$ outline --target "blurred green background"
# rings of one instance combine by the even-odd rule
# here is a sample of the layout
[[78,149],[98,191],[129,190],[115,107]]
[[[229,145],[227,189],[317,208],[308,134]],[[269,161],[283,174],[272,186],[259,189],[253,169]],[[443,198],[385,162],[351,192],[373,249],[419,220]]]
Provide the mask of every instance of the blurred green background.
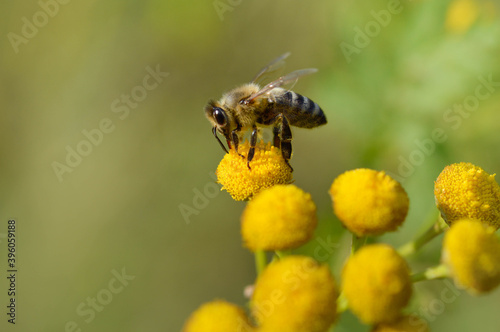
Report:
[[[330,261],[337,276],[349,239],[332,214],[328,188],[335,177],[348,169],[367,167],[384,170],[401,182],[410,196],[410,211],[405,226],[380,240],[399,246],[427,227],[429,216],[434,213],[433,182],[445,165],[461,161],[471,162],[491,173],[500,172],[500,83],[500,39],[499,4],[491,1],[241,1],[130,1],[40,1],[3,1],[0,6],[0,96],[1,114],[0,147],[0,274],[5,275],[7,219],[17,219],[18,281],[16,326],[7,323],[7,278],[0,279],[1,320],[0,330],[33,331],[113,331],[179,331],[189,314],[203,303],[219,297],[244,306],[243,288],[253,282],[255,275],[253,256],[240,244],[239,219],[244,203],[234,202],[226,192],[214,191],[213,173],[223,154],[202,111],[207,100],[251,79],[265,63],[290,50],[285,72],[315,66],[320,72],[301,79],[293,89],[317,102],[326,113],[329,124],[314,130],[294,129],[294,183],[313,195],[321,221],[317,237],[326,238],[329,233],[336,244]],[[461,290],[453,302],[436,304],[447,285],[439,281],[416,284],[417,293],[409,312],[431,311],[426,318],[433,331],[499,331],[500,290],[476,299]],[[440,237],[413,259],[412,266],[418,271],[439,261]],[[335,331],[368,331],[347,312],[336,327]],[[301,250],[311,254],[314,244]],[[116,274],[129,278],[120,283]]]

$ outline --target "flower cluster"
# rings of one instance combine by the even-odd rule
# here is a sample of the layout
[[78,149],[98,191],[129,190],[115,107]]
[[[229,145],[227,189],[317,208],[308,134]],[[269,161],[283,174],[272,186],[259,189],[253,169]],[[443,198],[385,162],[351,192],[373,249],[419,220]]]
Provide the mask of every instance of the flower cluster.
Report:
[[494,178],[494,174],[490,175],[481,168],[470,163],[463,162],[446,166],[435,182],[434,192],[436,204],[444,221],[451,226],[445,235],[443,243],[442,258],[445,274],[452,277],[457,285],[476,295],[489,292],[500,284],[500,241],[494,232],[500,227],[500,187]]
[[[400,184],[384,172],[368,169],[355,169],[339,175],[332,183],[329,191],[332,201],[334,214],[346,229],[352,233],[351,254],[345,259],[339,278],[339,288],[328,265],[307,256],[292,254],[293,250],[309,242],[313,237],[317,225],[316,206],[310,194],[290,183],[291,175],[283,176],[284,161],[278,151],[271,152],[272,147],[260,144],[249,171],[245,159],[235,153],[226,155],[217,172],[220,181],[235,199],[250,199],[241,217],[242,244],[255,253],[258,276],[254,284],[247,312],[235,305],[219,300],[204,305],[192,314],[185,326],[184,332],[213,331],[258,331],[327,332],[343,311],[349,309],[365,324],[372,326],[372,332],[429,331],[428,323],[419,316],[405,314],[404,310],[413,295],[413,282],[448,277],[453,278],[456,284],[474,294],[483,294],[495,289],[500,283],[500,241],[494,233],[500,224],[500,188],[493,177],[479,167],[464,163],[447,166],[436,180],[434,193],[437,207],[442,215],[429,230],[398,249],[372,239],[370,244],[364,245],[367,236],[374,237],[397,230],[405,221],[409,208],[409,197]],[[407,261],[409,256],[445,230],[441,264],[416,273],[411,270]],[[268,263],[265,251],[275,251],[273,262]],[[265,174],[264,169],[282,170]]]
[[320,264],[311,258],[304,256],[289,256],[278,261],[271,263],[257,279],[250,304],[251,316],[256,325],[250,324],[250,318],[237,306],[221,300],[217,300],[203,305],[190,316],[182,332],[238,331],[247,332],[273,332],[277,331],[298,332],[322,332],[327,331],[337,317],[336,302],[338,291],[335,281],[327,265]]

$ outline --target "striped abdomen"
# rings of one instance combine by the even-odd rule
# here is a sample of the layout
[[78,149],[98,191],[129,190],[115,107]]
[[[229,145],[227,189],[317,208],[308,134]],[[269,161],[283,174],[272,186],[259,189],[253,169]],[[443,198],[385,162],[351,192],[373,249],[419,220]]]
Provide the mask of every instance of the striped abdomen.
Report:
[[292,91],[287,91],[283,93],[275,96],[275,111],[283,112],[291,125],[304,128],[313,128],[327,123],[326,117],[319,105],[310,99]]

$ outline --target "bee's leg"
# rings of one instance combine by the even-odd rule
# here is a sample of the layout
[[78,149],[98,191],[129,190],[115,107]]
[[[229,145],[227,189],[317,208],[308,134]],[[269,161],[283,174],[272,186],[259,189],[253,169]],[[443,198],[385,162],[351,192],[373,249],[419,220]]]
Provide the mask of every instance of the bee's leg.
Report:
[[238,127],[232,131],[231,134],[232,142],[234,146],[236,153],[238,153],[241,157],[245,157],[243,155],[238,152],[239,138],[238,133],[241,129],[242,128]]
[[[227,154],[228,152],[228,151],[220,139],[217,134],[217,127],[213,127],[212,131],[215,137],[219,143],[220,145]],[[231,149],[229,142],[228,140],[229,149],[230,147]]]
[[247,165],[250,170],[251,170],[250,166],[250,162],[251,162],[254,156],[256,143],[257,143],[258,131],[257,127],[254,124],[253,129],[253,130],[251,134],[250,143],[250,148],[248,154],[247,161]]
[[[277,130],[279,134],[278,137],[283,157],[287,165],[290,167],[291,171],[293,171],[293,169],[289,162],[292,152],[292,147],[291,143],[292,139],[292,135],[289,123],[285,115],[280,113],[277,118],[277,125],[274,126],[278,128]],[[275,137],[275,147],[276,145],[276,135]]]
[[281,140],[279,136],[280,131],[279,126],[275,125],[273,128],[273,145],[279,149],[281,149]]

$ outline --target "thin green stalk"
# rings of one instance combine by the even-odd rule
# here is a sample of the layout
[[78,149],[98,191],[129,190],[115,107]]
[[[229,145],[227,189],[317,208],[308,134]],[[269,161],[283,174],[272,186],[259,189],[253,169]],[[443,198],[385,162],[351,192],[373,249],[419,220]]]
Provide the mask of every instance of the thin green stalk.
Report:
[[367,238],[365,237],[359,237],[353,233],[352,236],[351,255],[352,255],[366,243]]
[[342,291],[337,299],[337,313],[341,313],[347,310],[348,306],[348,302],[343,292]]
[[275,254],[279,259],[282,259],[291,254],[291,250],[287,250],[285,251],[281,250],[277,250],[276,249]]
[[255,256],[255,260],[257,276],[259,276],[264,270],[267,264],[267,260],[266,253],[264,250],[257,250],[254,254]]
[[440,216],[438,219],[427,231],[420,235],[415,239],[402,246],[398,250],[398,252],[401,256],[406,257],[416,252],[423,246],[437,236],[443,232],[448,226]]
[[413,274],[411,277],[412,282],[417,282],[421,281],[428,280],[440,279],[450,277],[450,271],[448,267],[444,264],[442,264],[432,267],[429,268],[424,271],[417,273]]

